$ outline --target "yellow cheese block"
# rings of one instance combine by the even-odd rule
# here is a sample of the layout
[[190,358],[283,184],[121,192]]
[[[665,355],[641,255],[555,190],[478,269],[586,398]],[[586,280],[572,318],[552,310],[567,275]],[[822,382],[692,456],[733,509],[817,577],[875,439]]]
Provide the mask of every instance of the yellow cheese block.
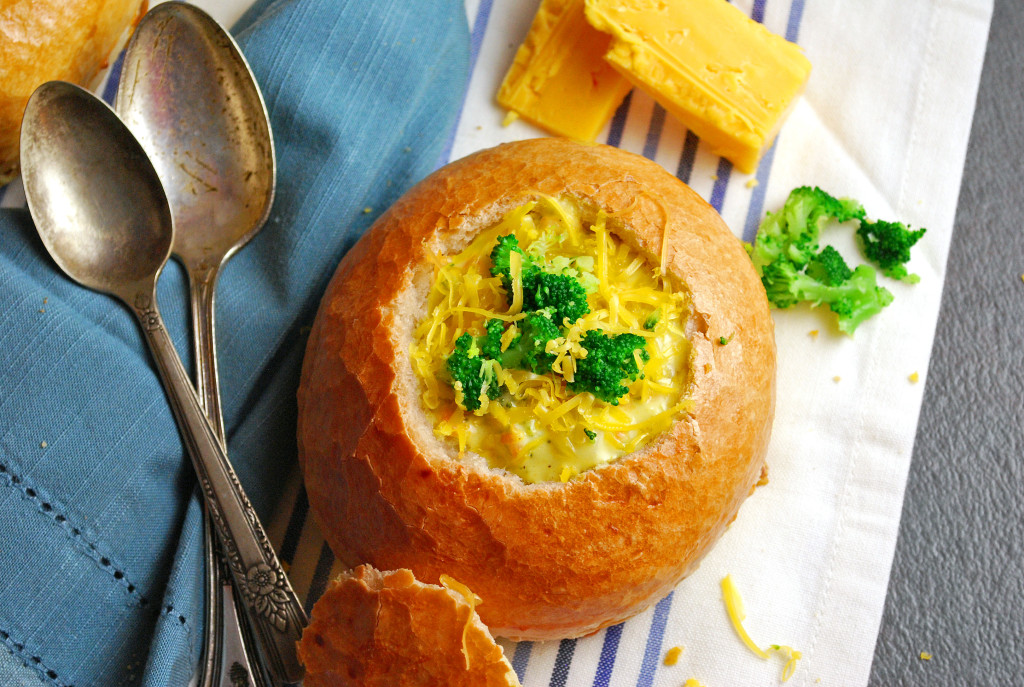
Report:
[[597,29],[614,37],[605,59],[634,84],[643,89],[713,149],[714,153],[730,160],[741,172],[753,173],[763,152],[772,144],[780,126],[807,82],[812,67],[799,46],[775,35],[724,0],[585,0],[587,20]]
[[551,133],[584,141],[593,141],[631,88],[631,84],[603,59],[611,44],[611,37],[596,30],[588,23],[584,11],[584,0],[544,0],[539,7],[527,36],[517,53],[497,95],[498,104]]

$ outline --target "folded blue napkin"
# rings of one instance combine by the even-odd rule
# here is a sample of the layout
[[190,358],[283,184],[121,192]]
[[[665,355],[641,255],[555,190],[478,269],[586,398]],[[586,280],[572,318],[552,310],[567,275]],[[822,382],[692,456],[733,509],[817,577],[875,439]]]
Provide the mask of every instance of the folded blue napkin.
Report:
[[[26,210],[1,210],[0,215],[0,645],[0,684],[111,685],[187,685],[197,662],[203,633],[201,522],[193,475],[162,389],[133,317],[113,299],[85,290],[65,278],[45,252]],[[295,395],[305,340],[320,296],[341,257],[380,212],[439,162],[466,87],[470,40],[462,0],[261,0],[243,18],[234,32],[261,85],[271,115],[278,157],[278,189],[273,212],[265,228],[223,270],[217,293],[218,353],[231,459],[260,516],[266,521],[295,462]],[[172,260],[160,281],[159,303],[176,346],[190,370],[187,292],[182,270]]]

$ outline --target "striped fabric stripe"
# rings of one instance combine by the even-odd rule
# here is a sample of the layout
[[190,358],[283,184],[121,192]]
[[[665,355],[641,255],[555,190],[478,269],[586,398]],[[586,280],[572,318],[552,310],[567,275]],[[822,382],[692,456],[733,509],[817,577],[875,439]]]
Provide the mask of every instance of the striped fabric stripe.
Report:
[[[669,594],[654,607],[643,642],[644,650],[638,666],[617,665],[626,623],[604,629],[597,664],[592,669],[581,664],[573,674],[574,657],[585,655],[579,642],[596,640],[563,640],[556,645],[552,643],[518,642],[510,652],[510,663],[522,683],[528,686],[568,687],[586,682],[594,687],[621,685],[653,686],[657,681],[664,638],[671,621],[673,595]],[[312,518],[308,518],[308,503],[304,490],[296,489],[291,502],[278,512],[279,524],[281,557],[287,564],[314,568],[311,575],[308,571],[293,572],[293,584],[309,609],[323,592],[330,578],[344,569],[324,541]],[[692,132],[686,131],[674,172],[681,181],[689,184],[695,168],[715,168],[715,178],[708,201],[721,212],[725,206],[733,174],[733,165],[726,160],[713,158]],[[752,240],[761,216],[775,151],[773,146],[764,156],[755,175],[757,183],[749,194],[742,236],[747,241]],[[640,139],[644,157],[664,163],[663,134],[668,129],[666,111],[654,103],[647,125],[646,135]],[[616,111],[608,127],[605,142],[616,147],[622,146],[628,123],[636,119],[636,107],[651,107],[650,102],[629,94]],[[471,30],[471,79],[477,64],[494,6],[494,0],[479,0]],[[797,41],[805,0],[791,0],[785,35],[788,40]],[[769,0],[754,0],[749,15],[760,23],[765,20]],[[449,160],[456,138],[454,130],[446,144],[441,164]],[[530,671],[531,664],[537,664],[535,671]]]
[[[471,29],[470,44],[469,79],[467,81],[467,91],[463,97],[462,110],[464,111],[468,89],[468,84],[475,70],[494,0],[481,0]],[[461,110],[451,131],[438,163],[439,167],[447,163],[450,159],[462,113]]]
[[609,687],[614,667],[617,652],[623,629],[623,623],[606,629],[598,664],[594,680],[593,687]]
[[669,595],[657,603],[653,613],[643,658],[637,681],[637,687],[650,687],[653,683],[657,668],[660,663],[661,649],[674,594],[670,593]]

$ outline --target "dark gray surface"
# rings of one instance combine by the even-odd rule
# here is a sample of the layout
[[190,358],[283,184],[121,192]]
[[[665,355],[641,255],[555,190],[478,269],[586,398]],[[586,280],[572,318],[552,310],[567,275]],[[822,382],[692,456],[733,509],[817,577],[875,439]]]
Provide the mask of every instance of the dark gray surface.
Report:
[[[895,558],[871,676],[870,685],[1024,685],[1024,417],[1024,193],[1024,1],[996,0],[953,236],[945,288],[903,510]],[[934,654],[930,662],[919,659],[921,650]]]

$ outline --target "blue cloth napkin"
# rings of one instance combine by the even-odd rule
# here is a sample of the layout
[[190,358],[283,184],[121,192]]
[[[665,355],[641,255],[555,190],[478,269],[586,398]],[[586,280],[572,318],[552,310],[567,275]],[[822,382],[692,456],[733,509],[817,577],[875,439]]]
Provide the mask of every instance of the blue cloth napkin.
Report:
[[[45,252],[26,211],[0,210],[0,641],[10,653],[0,657],[0,683],[10,684],[31,674],[54,685],[187,685],[197,662],[202,634],[201,518],[192,474],[162,389],[132,316],[111,298],[85,290],[65,278]],[[463,97],[468,69],[469,37],[462,0],[260,0],[236,28],[236,36],[261,85],[272,118],[279,163],[277,196],[271,218],[260,234],[229,263],[221,275],[217,297],[218,351],[229,453],[260,516],[266,521],[295,462],[295,395],[305,340],[320,296],[341,257],[380,212],[438,163]],[[185,365],[191,370],[185,279],[173,260],[160,280],[159,304]]]

